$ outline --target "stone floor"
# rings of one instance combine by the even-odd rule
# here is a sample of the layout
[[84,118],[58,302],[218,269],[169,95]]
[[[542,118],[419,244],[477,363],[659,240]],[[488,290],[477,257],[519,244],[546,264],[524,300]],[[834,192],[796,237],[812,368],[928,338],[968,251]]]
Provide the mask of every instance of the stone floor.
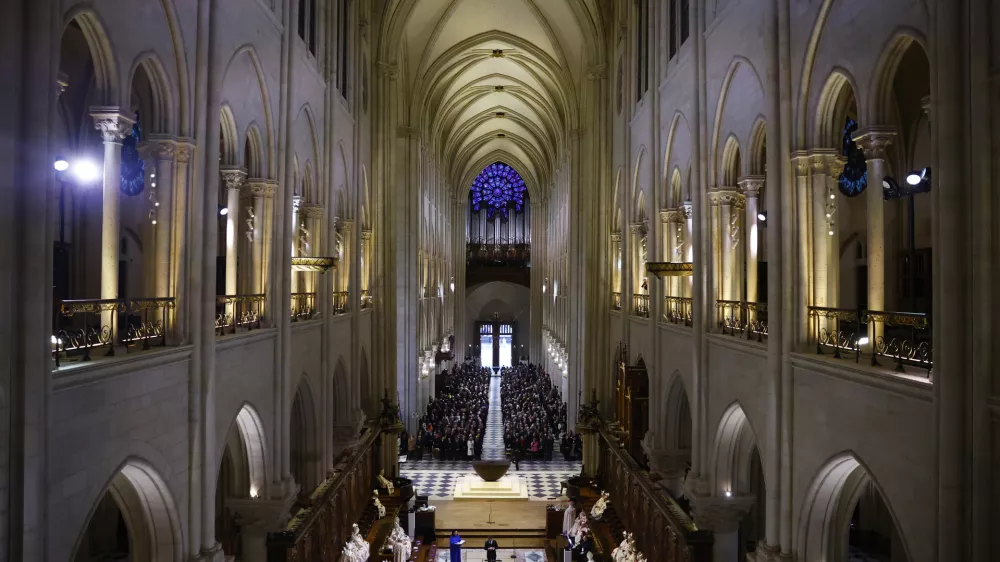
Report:
[[[515,560],[518,562],[545,562],[545,556],[544,551],[531,549],[527,550],[518,549],[517,551],[512,550],[502,549],[497,551],[497,562],[511,562]],[[481,550],[462,549],[462,562],[486,562],[486,552]],[[438,554],[437,562],[450,562],[449,553],[447,549],[439,549]]]

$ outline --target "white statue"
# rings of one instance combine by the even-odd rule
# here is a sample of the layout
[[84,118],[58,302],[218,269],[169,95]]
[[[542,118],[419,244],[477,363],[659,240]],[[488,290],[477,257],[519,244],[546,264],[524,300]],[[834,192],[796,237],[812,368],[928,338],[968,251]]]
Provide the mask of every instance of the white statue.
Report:
[[384,470],[380,470],[379,474],[377,476],[377,481],[380,487],[387,489],[388,493],[391,495],[393,492],[394,487],[392,482],[385,478],[384,474]]
[[570,532],[573,526],[577,514],[574,502],[571,499],[565,510],[563,520],[563,526],[562,530],[565,535],[570,536]]
[[352,536],[345,546],[342,555],[341,562],[367,562],[369,558],[369,545],[365,539],[361,537],[358,525],[354,524],[352,530]]
[[607,504],[609,500],[609,493],[606,491],[604,491],[598,501],[594,505],[591,511],[591,516],[595,519],[600,519],[604,513],[607,508]]
[[375,507],[377,511],[378,519],[385,517],[386,513],[386,509],[380,501],[378,497],[378,491],[373,489],[373,498]]
[[578,544],[581,540],[583,536],[589,529],[589,524],[585,513],[580,513],[574,525],[571,535],[575,544]]

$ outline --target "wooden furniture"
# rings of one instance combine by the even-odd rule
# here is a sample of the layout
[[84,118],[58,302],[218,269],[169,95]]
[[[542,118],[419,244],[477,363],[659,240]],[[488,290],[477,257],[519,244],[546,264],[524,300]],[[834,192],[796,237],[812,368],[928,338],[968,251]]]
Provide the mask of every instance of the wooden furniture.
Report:
[[434,544],[436,540],[436,526],[435,511],[417,511],[415,514],[415,537],[421,539],[426,544]]
[[648,376],[644,361],[640,355],[635,366],[628,365],[628,351],[627,344],[622,342],[619,346],[616,380],[616,416],[622,430],[625,447],[628,451],[642,466],[646,465],[645,454],[641,444],[648,429],[649,403],[649,387]]
[[599,433],[601,456],[599,477],[602,488],[610,493],[611,505],[623,529],[633,533],[638,547],[648,560],[660,562],[711,562],[714,536],[710,531],[700,530],[676,503],[663,492],[655,489],[647,475],[617,439],[603,429]]
[[361,519],[369,504],[375,478],[377,458],[374,445],[380,434],[378,427],[367,431],[351,455],[345,457],[326,480],[318,486],[308,499],[310,506],[299,510],[283,531],[269,534],[267,540],[267,562],[339,562],[346,541],[350,538],[353,524]]

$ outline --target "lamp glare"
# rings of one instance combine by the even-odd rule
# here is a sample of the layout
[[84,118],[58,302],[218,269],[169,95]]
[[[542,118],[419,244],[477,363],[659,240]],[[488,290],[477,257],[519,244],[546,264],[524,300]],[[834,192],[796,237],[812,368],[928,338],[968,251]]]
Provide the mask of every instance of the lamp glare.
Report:
[[765,213],[758,213],[757,218],[761,221],[766,221],[767,219],[767,217]]
[[914,186],[918,185],[922,180],[922,174],[916,172],[912,172],[908,174],[906,180],[909,185]]
[[72,167],[72,173],[78,181],[85,183],[89,183],[98,179],[102,173],[96,164],[88,160],[81,160],[75,162]]
[[219,211],[220,216],[227,216],[229,211],[227,207],[221,207]]
[[69,162],[64,159],[60,158],[54,162],[54,169],[59,172],[66,171],[69,167]]

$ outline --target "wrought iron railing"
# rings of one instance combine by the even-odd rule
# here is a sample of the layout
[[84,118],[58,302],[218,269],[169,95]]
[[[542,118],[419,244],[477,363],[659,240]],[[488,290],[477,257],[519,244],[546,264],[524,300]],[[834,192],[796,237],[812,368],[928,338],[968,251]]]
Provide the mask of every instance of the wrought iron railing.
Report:
[[685,297],[674,297],[668,296],[664,298],[665,309],[664,307],[664,319],[668,322],[676,324],[682,324],[686,326],[692,326],[693,322],[693,299]]
[[116,346],[123,346],[127,354],[131,346],[141,345],[142,349],[147,350],[155,343],[166,346],[171,311],[175,306],[175,300],[171,298],[141,298],[137,299],[98,299],[66,300],[56,303],[56,312],[51,339],[52,351],[58,368],[62,359],[81,354],[81,361],[90,361],[93,348],[107,348],[105,356],[114,356]]
[[316,303],[316,293],[312,292],[291,293],[291,301],[290,312],[292,321],[308,320],[313,318],[317,312]]
[[933,363],[933,345],[931,316],[927,314],[892,312],[862,309],[849,309],[818,307],[809,307],[809,315],[811,323],[810,338],[815,342],[817,354],[832,353],[835,358],[841,358],[845,352],[853,354],[856,362],[863,356],[868,355],[871,366],[880,366],[879,357],[892,361],[896,372],[905,372],[906,365],[924,368],[931,378]]
[[767,314],[767,303],[720,300],[716,302],[718,328],[724,334],[736,336],[744,336],[748,339],[762,342],[768,333]]
[[236,295],[221,295],[216,297],[216,318],[215,325],[218,335],[225,335],[227,328],[231,334],[236,332],[238,328],[249,330],[260,328],[263,315],[266,298],[264,294],[240,294]]
[[361,300],[360,305],[362,310],[369,309],[372,305],[372,296],[371,291],[367,290],[361,290]]
[[622,293],[616,291],[613,295],[613,301],[612,305],[614,310],[620,311],[622,308]]
[[633,294],[633,303],[632,314],[636,316],[648,318],[650,313],[650,308],[649,295],[641,294]]
[[347,313],[349,309],[349,292],[345,291],[340,292],[334,292],[332,296],[332,310],[334,315],[343,314]]

